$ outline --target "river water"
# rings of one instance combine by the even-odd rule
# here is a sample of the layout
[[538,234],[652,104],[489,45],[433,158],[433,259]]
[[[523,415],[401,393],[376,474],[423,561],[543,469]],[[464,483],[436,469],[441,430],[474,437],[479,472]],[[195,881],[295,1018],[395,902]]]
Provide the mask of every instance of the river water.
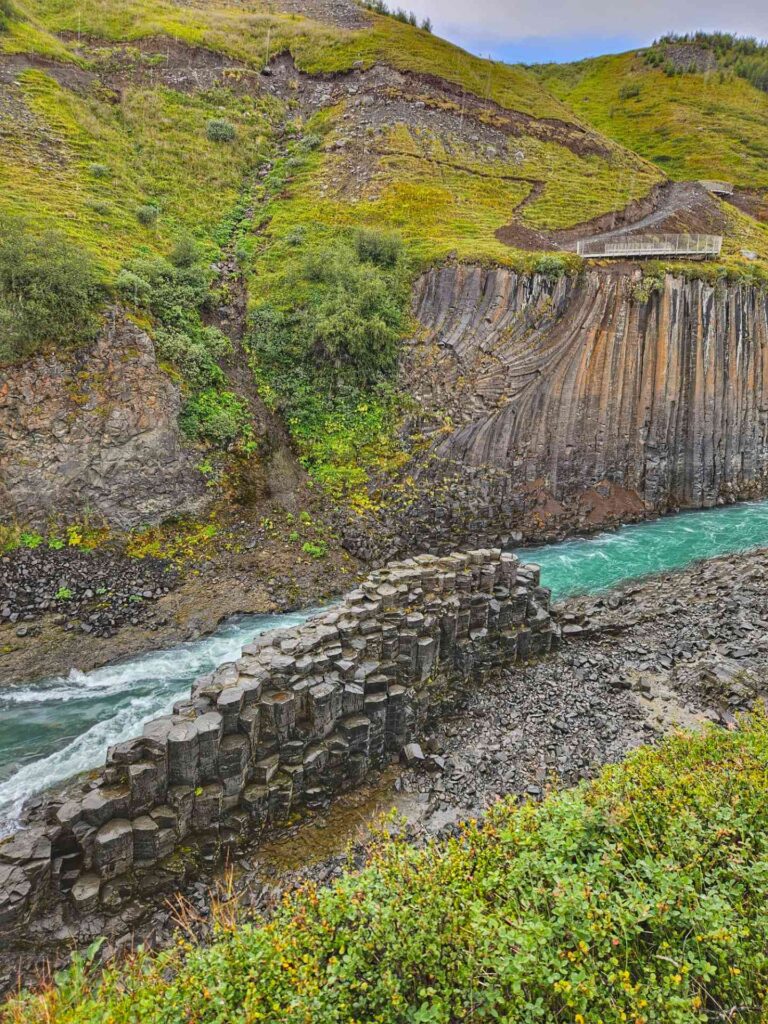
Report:
[[[10,826],[25,798],[82,771],[102,764],[107,746],[140,733],[143,722],[169,711],[175,701],[189,693],[190,683],[216,665],[238,658],[243,646],[268,629],[301,624],[310,612],[271,616],[247,616],[228,622],[213,636],[168,650],[153,652],[85,674],[73,670],[69,675],[32,683],[20,682],[0,689],[0,834]],[[768,500],[679,515],[594,536],[521,551],[522,559],[542,566],[542,583],[552,589],[554,599],[609,588],[625,581],[680,568],[696,560],[768,546]]]

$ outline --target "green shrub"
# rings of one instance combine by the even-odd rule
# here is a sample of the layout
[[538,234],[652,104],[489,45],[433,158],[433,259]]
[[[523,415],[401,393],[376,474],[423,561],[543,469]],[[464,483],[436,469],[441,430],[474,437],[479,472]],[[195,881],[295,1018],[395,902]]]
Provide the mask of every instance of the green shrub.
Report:
[[[391,389],[396,374],[400,340],[408,326],[408,275],[399,238],[383,232],[359,231],[312,242],[303,232],[301,247],[295,254],[274,299],[284,299],[284,306],[266,301],[251,312],[246,340],[262,397],[270,408],[280,408],[298,447],[302,463],[332,496],[363,500],[369,473],[395,466],[400,452],[397,431],[399,401]],[[291,235],[287,241],[294,246],[297,240]]]
[[98,313],[104,294],[96,269],[88,256],[61,233],[50,231],[36,235],[20,220],[0,214],[0,362],[9,362],[26,357],[45,344],[73,344],[92,339],[98,331],[100,320]]
[[227,450],[240,443],[252,440],[251,422],[247,403],[232,392],[215,389],[207,389],[195,395],[185,403],[180,419],[181,427],[191,439],[207,442],[219,448]]
[[158,327],[155,333],[155,342],[158,355],[160,359],[173,365],[181,371],[187,383],[194,388],[200,388],[223,384],[226,376],[218,363],[231,352],[231,342],[217,328],[201,326],[197,329],[187,331],[176,328]]
[[625,100],[638,97],[641,92],[641,86],[637,83],[627,83],[620,88],[619,93],[619,98]]
[[355,233],[354,240],[357,253],[360,260],[374,263],[381,267],[390,268],[394,267],[403,256],[403,240],[398,235],[383,231],[366,229],[360,229]]
[[110,168],[106,165],[98,163],[94,163],[89,166],[89,171],[92,176],[98,179],[105,179],[111,176]]
[[158,955],[140,951],[128,965],[109,967],[101,976],[82,958],[46,994],[20,997],[9,1006],[8,1024],[142,1024],[254,1022],[265,1024],[453,1024],[462,1020],[476,1024],[592,1024],[701,1024],[732,1019],[748,1024],[764,1021],[768,959],[768,722],[760,715],[743,731],[679,735],[605,770],[596,782],[550,796],[540,805],[505,800],[490,811],[483,825],[467,824],[457,838],[416,847],[383,834],[363,872],[348,873],[326,890],[309,885],[288,898],[268,923],[222,924],[211,946],[180,946]]
[[298,225],[290,230],[286,236],[286,243],[290,246],[299,246],[305,242],[307,234],[306,229],[303,225]]
[[171,255],[176,264],[160,257],[143,257],[132,260],[117,274],[116,287],[123,300],[149,313],[157,321],[154,333],[156,349],[161,362],[169,363],[182,374],[188,393],[180,418],[181,426],[190,438],[227,450],[253,442],[248,404],[224,388],[227,378],[220,364],[231,352],[231,342],[219,329],[203,324],[201,312],[210,301],[211,270],[196,262],[190,262],[197,249],[193,241],[180,239]]
[[210,300],[211,272],[198,264],[179,267],[160,257],[142,257],[130,261],[119,273],[116,280],[116,288],[124,300],[144,309],[162,321],[165,325],[186,328],[193,322],[199,324],[199,309]]
[[315,559],[321,559],[326,557],[328,552],[328,547],[325,541],[314,542],[312,541],[307,541],[302,546],[302,552]]
[[104,201],[94,200],[90,200],[87,204],[89,208],[100,216],[107,216],[112,212],[112,207],[110,203]]
[[360,263],[354,250],[343,244],[310,250],[301,269],[304,280],[315,286],[310,300],[304,307],[285,312],[265,303],[250,316],[250,346],[269,370],[282,377],[285,372],[307,372],[313,377],[320,373],[330,392],[343,382],[365,387],[391,374],[396,364],[399,339],[406,323],[402,280],[383,273],[374,263]]
[[297,147],[300,152],[307,153],[319,148],[322,143],[322,138],[320,135],[309,132],[302,136],[298,143]]
[[567,272],[567,265],[564,259],[557,255],[551,254],[547,254],[538,258],[534,265],[534,269],[535,273],[545,276],[551,281],[557,280]]
[[10,0],[0,0],[0,32],[7,30],[10,22],[17,15],[14,7]]
[[170,260],[173,265],[178,268],[189,268],[197,263],[199,256],[199,248],[196,241],[189,235],[183,235],[176,240],[175,244],[170,256]]
[[234,140],[236,136],[236,131],[234,125],[228,120],[221,118],[216,118],[208,121],[206,127],[206,133],[208,140],[216,142],[230,142]]
[[153,225],[157,222],[159,215],[159,210],[157,206],[151,204],[148,204],[137,207],[136,212],[137,220],[143,225],[148,227]]

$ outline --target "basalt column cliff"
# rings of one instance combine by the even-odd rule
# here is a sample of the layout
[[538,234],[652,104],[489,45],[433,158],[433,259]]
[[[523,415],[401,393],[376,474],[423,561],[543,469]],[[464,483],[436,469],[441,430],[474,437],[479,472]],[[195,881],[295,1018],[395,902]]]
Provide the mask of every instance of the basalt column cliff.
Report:
[[[420,416],[414,425],[431,437],[431,451],[422,474],[432,478],[438,510],[434,532],[463,504],[468,532],[498,538],[519,528],[532,537],[546,528],[588,527],[680,507],[700,507],[765,493],[768,462],[766,411],[768,407],[768,298],[754,287],[672,277],[644,282],[640,272],[588,272],[578,277],[523,276],[507,270],[452,265],[426,274],[417,285],[414,310],[425,331],[413,344],[407,372]],[[473,513],[467,519],[467,490],[476,494]]]

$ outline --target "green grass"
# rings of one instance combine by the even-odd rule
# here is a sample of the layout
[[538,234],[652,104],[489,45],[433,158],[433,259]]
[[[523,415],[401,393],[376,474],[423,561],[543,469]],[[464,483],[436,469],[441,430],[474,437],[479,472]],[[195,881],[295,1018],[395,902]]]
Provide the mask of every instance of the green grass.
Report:
[[[28,115],[7,126],[9,142],[0,156],[0,207],[42,228],[54,223],[89,250],[110,276],[142,248],[168,252],[175,236],[187,232],[209,241],[217,226],[237,202],[246,178],[264,158],[271,138],[270,104],[234,95],[224,88],[191,96],[160,87],[126,89],[118,106],[96,94],[81,98],[41,71],[28,70],[19,79]],[[207,139],[206,126],[223,108],[238,130],[237,141],[225,145]],[[160,209],[156,225],[143,226],[136,213],[148,203]]]
[[505,107],[539,117],[557,117],[570,123],[575,119],[565,106],[539,86],[534,77],[521,68],[485,61],[436,36],[388,17],[371,15],[371,27],[355,31],[331,27],[296,15],[273,13],[279,5],[255,0],[236,5],[211,3],[204,8],[153,0],[81,0],[75,8],[65,0],[28,0],[24,8],[51,32],[77,32],[105,39],[129,41],[164,34],[191,45],[200,45],[224,52],[255,67],[262,67],[269,55],[290,49],[301,68],[311,73],[349,70],[359,60],[367,67],[382,60],[400,69],[441,76],[482,97],[487,97]]
[[[459,132],[442,137],[423,128],[390,127],[341,150],[331,145],[344,128],[345,104],[288,127],[295,140],[262,187],[258,168],[278,156],[282,123],[297,116],[290,103],[224,86],[190,94],[123,78],[119,102],[102,87],[71,91],[43,69],[21,70],[0,107],[0,211],[21,216],[34,231],[55,226],[90,254],[107,286],[134,258],[169,254],[180,237],[195,236],[203,262],[216,259],[233,230],[253,309],[266,302],[284,310],[303,309],[320,299],[301,269],[307,252],[343,244],[361,226],[401,237],[407,276],[449,258],[532,271],[541,257],[503,245],[494,233],[516,219],[533,228],[555,231],[604,214],[646,194],[663,172],[618,143],[605,140],[605,156],[579,156],[564,146],[522,133],[515,142],[524,158],[493,156]],[[23,0],[0,40],[5,51],[36,53],[99,75],[131,58],[138,66],[163,60],[125,47],[147,38],[166,38],[220,52],[258,71],[273,54],[289,50],[306,72],[330,72],[383,61],[401,69],[441,77],[513,111],[579,124],[583,111],[570,112],[574,88],[594,94],[594,106],[609,87],[595,78],[600,68],[618,94],[627,75],[614,64],[595,62],[541,75],[561,97],[557,98],[529,71],[480,60],[434,36],[388,17],[374,16],[368,28],[351,32],[276,11],[278,2],[184,4],[163,0]],[[337,362],[329,362],[321,402],[307,386],[267,369],[255,348],[250,355],[262,394],[285,414],[301,459],[326,490],[350,503],[367,506],[369,481],[379,472],[400,464],[404,453],[396,437],[400,398],[391,369],[374,382],[350,386]],[[768,254],[763,229],[743,217],[725,255],[729,268],[751,270],[740,249]],[[220,409],[200,399],[188,424],[210,419],[212,437],[242,418],[239,404]],[[170,359],[188,398],[213,386],[189,380],[183,365],[195,363],[206,337],[197,331],[181,362]],[[648,83],[628,105],[649,102],[658,78],[665,89],[686,88],[685,79],[670,79],[643,66],[637,72]],[[407,289],[398,285],[402,331],[408,334]],[[105,41],[107,47],[79,49],[68,34]],[[461,94],[441,101],[445,113],[461,117]],[[217,141],[210,125],[232,125],[234,140]],[[166,331],[162,352],[185,351]],[[574,271],[581,265],[575,256],[563,256],[563,266]],[[492,126],[498,114],[488,109],[482,116]],[[369,163],[361,183],[354,166]],[[245,210],[255,209],[254,224],[246,224]],[[320,142],[314,149],[303,141],[313,134]],[[641,139],[628,139],[645,156]],[[759,147],[762,127],[750,138]]]
[[[535,70],[542,82],[597,130],[658,165],[674,179],[714,178],[728,180],[747,188],[768,189],[768,95],[732,73],[684,74],[669,77],[663,70],[648,66],[641,54],[629,53],[586,60],[572,65],[543,65]],[[621,89],[629,85],[638,87],[638,95],[621,98]]]
[[652,1024],[695,1024],[732,1017],[748,1024],[761,1022],[768,983],[768,721],[759,715],[742,731],[675,736],[656,749],[644,748],[619,765],[605,769],[596,782],[548,796],[542,805],[501,802],[482,825],[468,824],[459,838],[417,850],[401,840],[382,839],[362,872],[348,874],[326,891],[310,886],[287,899],[268,924],[222,921],[210,946],[184,943],[159,956],[140,952],[126,965],[109,968],[102,976],[81,959],[42,994],[23,996],[6,1007],[8,1024],[179,1024],[277,1024],[453,1024],[460,1021],[534,1024],[553,1021]]

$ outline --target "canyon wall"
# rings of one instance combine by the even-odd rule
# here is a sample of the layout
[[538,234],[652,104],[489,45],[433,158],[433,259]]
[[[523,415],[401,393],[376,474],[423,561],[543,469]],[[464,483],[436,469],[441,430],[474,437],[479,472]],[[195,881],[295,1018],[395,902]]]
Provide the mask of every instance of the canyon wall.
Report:
[[461,697],[462,689],[501,667],[548,652],[560,635],[549,614],[549,591],[541,587],[537,566],[521,566],[516,557],[496,549],[444,557],[421,556],[375,572],[337,606],[298,628],[269,632],[243,650],[242,658],[197,681],[188,700],[178,701],[171,715],[147,723],[141,736],[110,749],[105,769],[72,786],[66,794],[35,801],[25,815],[25,828],[0,844],[0,932],[7,950],[79,933],[84,919],[98,934],[99,916],[123,907],[135,895],[176,889],[187,873],[247,837],[257,837],[269,823],[283,822],[300,807],[317,808],[363,780],[370,768],[419,753],[409,746],[430,714]]
[[416,286],[413,314],[423,327],[411,344],[405,363],[405,382],[416,410],[406,432],[421,435],[427,451],[408,469],[414,488],[393,500],[375,541],[352,535],[351,545],[370,557],[402,550],[449,550],[461,544],[505,543],[517,533],[532,540],[607,525],[683,507],[702,507],[765,494],[768,487],[768,296],[753,286],[665,277],[656,291],[642,281],[640,270],[590,270],[577,277],[524,276],[505,269],[450,265],[425,273]]
[[181,401],[177,386],[158,368],[151,338],[129,321],[112,314],[94,347],[39,356],[21,365],[0,370],[0,521],[45,526],[52,518],[81,518],[87,511],[125,528],[205,506],[206,496],[203,477],[195,471],[193,454],[184,447],[177,422]]

